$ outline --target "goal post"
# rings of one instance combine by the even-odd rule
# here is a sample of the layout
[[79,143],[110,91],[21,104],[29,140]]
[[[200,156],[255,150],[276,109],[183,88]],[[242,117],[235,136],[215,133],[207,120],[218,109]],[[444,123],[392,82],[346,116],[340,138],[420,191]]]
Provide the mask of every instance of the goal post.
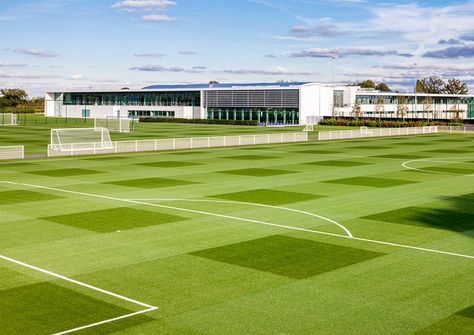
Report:
[[18,119],[17,114],[13,113],[0,113],[0,126],[3,125],[18,125]]
[[109,130],[105,128],[66,128],[62,129],[51,129],[51,140],[50,149],[57,151],[82,151],[102,149],[113,149],[114,147],[110,137]]
[[132,120],[127,118],[118,118],[107,116],[109,117],[103,118],[98,118],[94,119],[94,128],[105,128],[109,130],[109,132],[131,132],[132,130],[131,124]]
[[319,118],[320,117],[312,115],[314,116],[306,116],[306,125],[303,130],[305,132],[309,132],[314,131],[314,125],[317,125],[319,122]]

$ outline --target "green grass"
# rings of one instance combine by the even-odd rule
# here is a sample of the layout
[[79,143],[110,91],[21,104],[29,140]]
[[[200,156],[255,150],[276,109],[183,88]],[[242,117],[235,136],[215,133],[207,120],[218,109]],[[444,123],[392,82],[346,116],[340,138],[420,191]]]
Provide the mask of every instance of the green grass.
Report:
[[173,187],[193,184],[195,182],[181,180],[161,178],[145,178],[143,179],[119,180],[112,182],[108,182],[107,184],[129,187],[138,188],[148,189],[168,187]]
[[236,175],[248,176],[257,177],[263,177],[276,176],[288,174],[293,173],[293,171],[289,171],[277,169],[254,168],[253,168],[249,168],[247,169],[243,169],[231,170],[219,171],[222,173]]
[[[242,126],[227,126],[183,124],[153,123],[135,123],[133,133],[111,133],[112,140],[156,139],[169,138],[202,137],[215,136],[291,132],[297,132],[302,130],[304,126],[284,127],[264,127]],[[50,142],[50,130],[53,128],[79,128],[94,127],[94,119],[45,117],[38,115],[23,114],[19,116],[19,126],[5,126],[0,128],[0,146],[25,145],[25,152],[27,155],[36,154],[46,154],[47,150],[47,146]],[[338,127],[321,126],[315,127],[315,131],[310,135],[314,137],[318,130],[351,129],[346,127]]]
[[[220,148],[205,150],[29,160],[0,163],[0,254],[159,308],[155,311],[91,328],[76,334],[230,334],[473,334],[474,260],[452,254],[474,255],[474,223],[473,152],[473,136],[468,134],[436,134],[432,136],[411,136],[317,143],[280,144],[242,148]],[[0,257],[0,334],[50,334],[142,310],[143,306],[38,271]],[[203,136],[248,131],[238,127],[171,125],[154,126],[124,136],[168,137],[200,132]],[[1,141],[9,140],[9,135],[24,142],[33,150],[42,146],[42,128],[47,142],[47,124],[12,129],[2,128]],[[350,239],[335,222],[341,224],[359,239]],[[407,170],[401,163],[417,159],[409,165],[422,171]],[[425,249],[444,251],[454,254],[433,253]]]
[[113,232],[120,230],[133,229],[150,226],[175,222],[184,220],[184,218],[174,215],[135,209],[131,208],[114,208],[110,209],[100,210],[86,212],[82,212],[63,215],[39,218],[40,219],[77,228],[86,229],[102,233]]
[[327,183],[349,185],[363,186],[372,187],[383,188],[399,186],[408,184],[417,183],[414,181],[393,179],[389,178],[365,177],[350,177],[352,178],[347,178],[332,180],[324,181]]
[[271,205],[279,205],[312,200],[322,197],[314,194],[309,194],[276,190],[268,189],[256,189],[254,190],[214,195],[211,197],[215,198],[235,201],[256,203],[260,204]]
[[267,272],[296,279],[302,279],[368,260],[384,254],[365,250],[341,246],[285,236],[276,235],[259,239],[237,243],[191,253],[192,255],[230,264]]

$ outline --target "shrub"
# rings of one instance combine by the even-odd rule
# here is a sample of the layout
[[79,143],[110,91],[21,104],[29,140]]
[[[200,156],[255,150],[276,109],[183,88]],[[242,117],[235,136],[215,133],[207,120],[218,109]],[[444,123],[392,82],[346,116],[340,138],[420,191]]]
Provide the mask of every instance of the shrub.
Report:
[[449,125],[456,126],[460,126],[464,125],[464,120],[458,119],[454,119],[449,121],[443,120],[413,120],[385,119],[378,119],[368,118],[364,119],[356,118],[325,118],[319,122],[320,125],[337,126],[348,126],[359,127],[364,126],[376,128],[376,127],[391,128],[413,127],[432,126],[444,126]]
[[258,121],[254,120],[228,120],[206,119],[194,119],[172,118],[157,118],[145,117],[143,118],[139,118],[139,122],[150,123],[179,123],[202,124],[207,124],[226,125],[249,126],[258,126]]

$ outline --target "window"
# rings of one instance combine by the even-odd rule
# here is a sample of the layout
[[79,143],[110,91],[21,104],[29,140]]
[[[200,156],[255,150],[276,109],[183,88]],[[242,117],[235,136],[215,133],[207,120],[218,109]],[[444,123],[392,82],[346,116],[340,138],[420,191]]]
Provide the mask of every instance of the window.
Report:
[[90,116],[90,110],[88,109],[82,109],[82,117],[85,118],[91,117]]

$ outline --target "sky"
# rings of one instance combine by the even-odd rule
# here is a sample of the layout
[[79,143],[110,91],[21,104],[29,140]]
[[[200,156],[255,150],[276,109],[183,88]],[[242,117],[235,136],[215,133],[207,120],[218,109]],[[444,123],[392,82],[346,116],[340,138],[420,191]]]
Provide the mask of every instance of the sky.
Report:
[[206,83],[212,80],[228,83],[295,81],[347,84],[370,78],[377,82],[387,82],[392,89],[411,92],[417,78],[434,75],[445,78],[456,77],[469,84],[471,93],[474,93],[474,0],[447,1],[437,0],[426,1],[318,0],[6,0],[0,0],[0,87],[21,87],[32,96],[43,96],[45,92],[55,90],[140,88],[151,84]]

